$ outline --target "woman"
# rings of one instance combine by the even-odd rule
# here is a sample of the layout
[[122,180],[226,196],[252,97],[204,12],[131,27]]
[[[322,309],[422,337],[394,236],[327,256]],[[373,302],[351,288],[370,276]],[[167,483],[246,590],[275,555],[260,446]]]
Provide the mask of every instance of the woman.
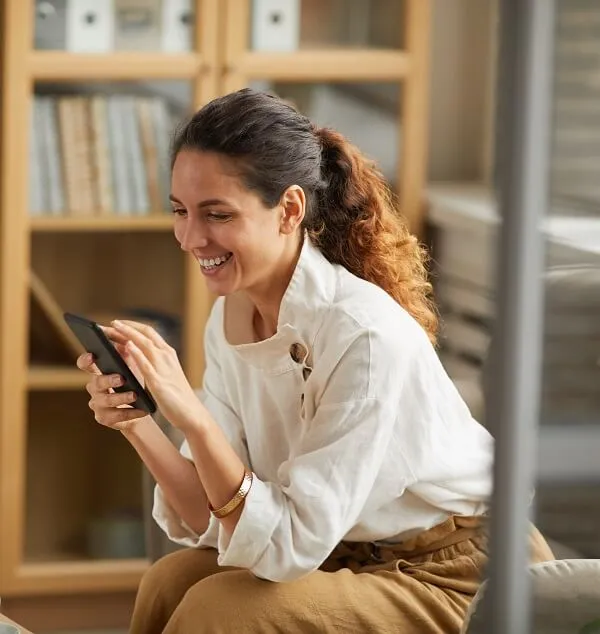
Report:
[[[398,217],[381,175],[339,133],[318,128],[286,103],[274,97],[247,89],[214,100],[194,115],[175,137],[172,160],[172,199],[176,239],[197,261],[210,291],[218,295],[205,332],[207,369],[200,399],[186,380],[175,353],[152,328],[134,322],[114,323],[106,329],[153,394],[163,415],[186,436],[179,453],[150,418],[128,406],[131,396],[111,392],[120,377],[94,375],[90,382],[91,406],[99,423],[122,430],[156,479],[154,518],[172,540],[188,547],[155,563],[141,581],[131,626],[132,634],[350,632],[457,633],[487,558],[482,518],[490,492],[493,446],[489,434],[472,418],[435,353],[436,315],[430,301],[423,254]],[[82,356],[78,367],[93,372],[92,358]],[[536,558],[548,554],[538,536]]]

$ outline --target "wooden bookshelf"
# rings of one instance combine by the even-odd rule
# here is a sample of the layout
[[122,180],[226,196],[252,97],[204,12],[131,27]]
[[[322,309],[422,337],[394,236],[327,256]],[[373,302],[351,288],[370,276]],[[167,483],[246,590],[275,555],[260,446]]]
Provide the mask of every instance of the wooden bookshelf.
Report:
[[[93,518],[123,508],[142,509],[140,461],[121,436],[94,423],[83,387],[89,378],[75,368],[77,346],[61,321],[62,310],[111,316],[131,308],[170,311],[180,322],[182,359],[191,384],[199,387],[203,372],[203,327],[212,303],[192,258],[183,256],[172,234],[173,218],[161,208],[127,214],[72,210],[68,213],[31,213],[31,119],[35,95],[58,87],[64,94],[108,84],[136,91],[142,83],[187,82],[191,95],[190,111],[217,96],[259,80],[291,86],[328,85],[390,86],[399,90],[398,112],[391,113],[399,158],[391,178],[398,190],[404,214],[417,232],[422,227],[422,188],[425,177],[430,0],[393,0],[390,5],[402,8],[402,46],[340,46],[327,40],[326,24],[319,44],[302,42],[298,50],[290,53],[255,51],[250,48],[251,0],[195,0],[195,37],[189,53],[117,52],[105,55],[34,49],[34,13],[32,0],[2,2],[2,77],[0,205],[0,518],[0,596],[9,617],[11,601],[25,626],[28,600],[33,614],[44,597],[77,592],[69,601],[89,604],[89,593],[99,596],[131,596],[149,563],[145,558],[93,559],[86,550],[85,535]],[[343,11],[341,0],[302,0],[303,23],[326,4],[332,10]],[[46,332],[50,344],[41,358],[37,346]],[[96,626],[85,610],[87,621],[68,626]]]
[[[79,347],[62,321],[62,310],[77,309],[86,314],[117,314],[131,297],[132,305],[158,310],[162,303],[175,311],[183,327],[182,355],[192,384],[200,385],[203,367],[202,326],[212,303],[192,263],[185,260],[172,235],[172,215],[159,208],[143,215],[134,208],[130,214],[82,213],[29,215],[30,115],[35,91],[46,86],[64,86],[71,91],[108,82],[112,85],[167,80],[187,81],[192,93],[189,111],[217,95],[216,43],[218,0],[196,1],[196,41],[191,53],[121,52],[108,55],[75,54],[63,51],[33,50],[34,9],[31,1],[2,3],[2,77],[0,249],[0,518],[0,595],[8,615],[13,601],[25,625],[26,599],[32,601],[32,615],[43,596],[78,593],[82,604],[90,602],[87,594],[133,593],[149,563],[145,558],[98,559],[91,555],[86,541],[91,523],[125,510],[137,514],[143,510],[141,462],[121,436],[96,424],[87,405],[86,376],[74,366]],[[33,347],[45,330],[57,359],[38,362]],[[91,621],[78,623],[80,627],[97,625]],[[36,339],[31,338],[34,317]],[[62,628],[59,618],[52,627]]]

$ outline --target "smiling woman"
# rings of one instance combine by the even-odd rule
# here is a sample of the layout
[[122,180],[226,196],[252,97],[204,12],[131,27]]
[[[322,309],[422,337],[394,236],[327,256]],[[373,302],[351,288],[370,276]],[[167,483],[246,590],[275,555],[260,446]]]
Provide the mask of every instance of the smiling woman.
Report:
[[[136,418],[121,395],[110,392],[118,377],[94,376],[87,386],[98,422],[121,429],[155,477],[154,519],[173,541],[189,547],[156,562],[141,581],[130,630],[133,634],[307,632],[457,634],[487,559],[485,514],[491,489],[492,439],[472,416],[440,364],[434,346],[437,325],[422,248],[406,228],[378,169],[336,131],[317,127],[286,102],[265,93],[245,89],[211,101],[182,126],[173,143],[171,197],[175,219],[175,235],[182,249],[194,255],[210,289],[218,295],[205,331],[206,371],[201,395],[192,391],[174,351],[152,328],[133,322],[114,323],[106,330],[153,395],[163,416],[186,436],[178,452],[151,418]],[[532,528],[532,561],[552,557],[541,536]],[[81,357],[79,366],[92,372],[91,359]]]

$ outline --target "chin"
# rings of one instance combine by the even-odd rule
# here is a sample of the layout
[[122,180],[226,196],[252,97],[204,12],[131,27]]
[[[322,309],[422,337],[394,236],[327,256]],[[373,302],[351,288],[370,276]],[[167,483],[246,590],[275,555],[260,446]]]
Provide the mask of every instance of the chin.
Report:
[[205,282],[210,292],[218,296],[224,296],[232,294],[240,290],[242,286],[237,276],[231,276],[231,278],[215,279],[205,278]]
[[225,283],[218,283],[207,280],[206,283],[208,290],[213,294],[217,296],[225,296],[234,293],[237,289],[233,285]]

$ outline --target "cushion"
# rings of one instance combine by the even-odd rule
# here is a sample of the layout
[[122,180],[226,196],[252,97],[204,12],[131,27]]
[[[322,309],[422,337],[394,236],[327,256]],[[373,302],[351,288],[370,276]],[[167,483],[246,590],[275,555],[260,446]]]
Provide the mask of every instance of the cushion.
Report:
[[[532,608],[531,612],[532,622],[531,634],[600,634],[600,559],[574,559],[550,561],[531,565],[528,570],[531,578]],[[483,620],[482,599],[487,584],[483,583],[471,605],[462,630],[463,634],[482,634],[489,630]]]

